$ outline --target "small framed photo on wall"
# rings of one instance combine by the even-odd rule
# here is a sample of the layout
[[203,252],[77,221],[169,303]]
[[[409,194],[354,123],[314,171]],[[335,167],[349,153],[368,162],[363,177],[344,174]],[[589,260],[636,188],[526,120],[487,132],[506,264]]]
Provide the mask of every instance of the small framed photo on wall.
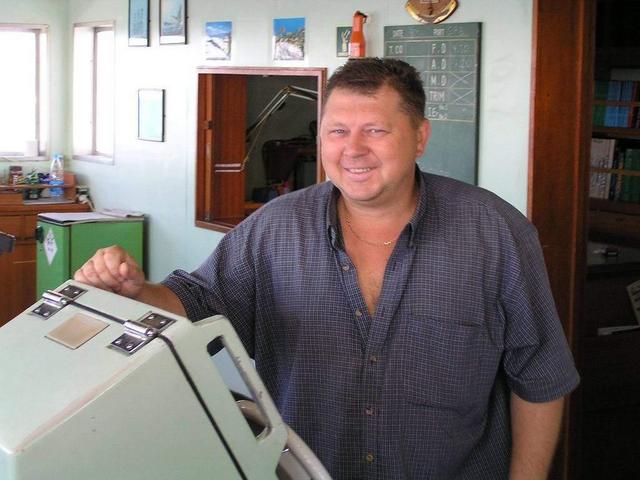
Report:
[[336,57],[349,57],[349,51],[348,47],[352,31],[352,27],[348,26],[339,26],[337,28]]
[[205,25],[205,58],[208,60],[230,60],[231,42],[232,22],[228,21],[222,21],[220,22],[207,22]]
[[273,60],[303,60],[305,53],[305,18],[302,17],[298,18],[279,18],[273,20]]
[[138,139],[149,141],[164,142],[164,103],[165,89],[138,89]]
[[149,13],[149,0],[129,0],[129,14],[128,37],[128,46],[149,46],[149,24],[150,20]]
[[160,0],[160,37],[159,35],[160,44],[186,44],[187,26],[187,0]]

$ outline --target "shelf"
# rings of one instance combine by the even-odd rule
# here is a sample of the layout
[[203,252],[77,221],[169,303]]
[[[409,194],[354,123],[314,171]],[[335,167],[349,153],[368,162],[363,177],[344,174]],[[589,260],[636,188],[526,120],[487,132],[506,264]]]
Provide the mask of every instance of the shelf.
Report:
[[610,168],[594,167],[590,167],[590,171],[593,172],[608,173],[626,176],[640,176],[640,170],[630,170]]
[[[23,193],[27,190],[41,190],[53,187],[48,184],[24,184],[8,185],[0,184],[0,204],[7,204],[11,205],[20,204],[23,202]],[[76,196],[76,183],[75,174],[70,172],[64,172],[64,184],[60,186],[55,186],[64,189],[64,198],[71,200],[75,200]]]
[[589,213],[589,227],[588,234],[590,240],[605,243],[612,243],[634,247],[640,245],[640,216],[594,210]]
[[592,132],[596,134],[602,134],[611,137],[631,139],[640,139],[640,129],[632,128],[610,127],[596,126],[592,128]]
[[636,203],[623,202],[619,202],[596,198],[589,198],[589,208],[593,211],[599,211],[617,213],[628,215],[640,215],[640,204]]
[[613,100],[597,100],[599,99],[593,101],[594,105],[617,106],[632,106],[630,107],[640,106],[640,101]]
[[[0,185],[0,191],[7,190],[22,190],[41,189],[49,188],[53,187],[49,184],[18,184],[16,185]],[[65,184],[63,185],[58,185],[55,187],[66,188],[70,188],[75,187],[75,184]]]

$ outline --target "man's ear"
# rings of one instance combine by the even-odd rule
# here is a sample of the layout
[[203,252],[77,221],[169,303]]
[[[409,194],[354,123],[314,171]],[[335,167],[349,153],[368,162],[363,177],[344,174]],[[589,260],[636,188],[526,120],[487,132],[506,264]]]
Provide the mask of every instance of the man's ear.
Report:
[[429,121],[425,118],[421,123],[417,130],[417,137],[416,158],[421,157],[424,153],[429,140],[431,135],[431,126]]

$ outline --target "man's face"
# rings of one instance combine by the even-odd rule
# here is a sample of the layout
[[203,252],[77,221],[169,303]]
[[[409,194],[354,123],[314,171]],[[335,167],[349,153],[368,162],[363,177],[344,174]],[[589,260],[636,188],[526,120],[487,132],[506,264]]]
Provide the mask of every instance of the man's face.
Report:
[[415,161],[424,151],[429,135],[429,124],[425,119],[417,128],[412,122],[410,116],[401,109],[401,96],[391,87],[383,86],[372,95],[364,95],[343,89],[334,89],[325,105],[321,123],[320,136],[323,167],[329,178],[340,190],[346,202],[355,202],[368,206],[380,206],[392,204],[401,195],[409,195],[413,193]]

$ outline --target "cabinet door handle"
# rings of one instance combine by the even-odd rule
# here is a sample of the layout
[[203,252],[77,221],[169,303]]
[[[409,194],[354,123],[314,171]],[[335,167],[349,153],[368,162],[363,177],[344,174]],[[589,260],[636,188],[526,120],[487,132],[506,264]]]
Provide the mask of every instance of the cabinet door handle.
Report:
[[37,242],[42,243],[43,243],[44,237],[44,230],[42,226],[37,226],[35,230],[35,238]]

